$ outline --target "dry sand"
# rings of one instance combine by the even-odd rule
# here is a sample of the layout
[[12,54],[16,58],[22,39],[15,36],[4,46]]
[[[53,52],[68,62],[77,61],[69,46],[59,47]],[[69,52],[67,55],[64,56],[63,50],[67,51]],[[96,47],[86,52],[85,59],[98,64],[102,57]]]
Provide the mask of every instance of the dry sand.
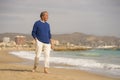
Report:
[[48,74],[43,73],[43,67],[38,67],[37,72],[31,72],[31,70],[33,66],[30,65],[18,64],[19,63],[27,60],[20,58],[19,58],[13,55],[8,54],[8,51],[0,51],[0,80],[120,80],[120,79],[112,78],[101,75],[95,74],[80,70],[63,69],[51,68],[49,69],[50,73]]

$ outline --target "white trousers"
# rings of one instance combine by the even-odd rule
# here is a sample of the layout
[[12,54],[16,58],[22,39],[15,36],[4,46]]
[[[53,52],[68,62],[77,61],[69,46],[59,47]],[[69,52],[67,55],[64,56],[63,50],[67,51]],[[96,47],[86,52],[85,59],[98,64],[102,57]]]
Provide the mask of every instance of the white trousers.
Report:
[[49,67],[49,60],[51,48],[51,44],[47,44],[39,41],[40,40],[36,40],[36,56],[35,57],[39,59],[39,58],[43,50],[44,52],[44,67],[50,68]]

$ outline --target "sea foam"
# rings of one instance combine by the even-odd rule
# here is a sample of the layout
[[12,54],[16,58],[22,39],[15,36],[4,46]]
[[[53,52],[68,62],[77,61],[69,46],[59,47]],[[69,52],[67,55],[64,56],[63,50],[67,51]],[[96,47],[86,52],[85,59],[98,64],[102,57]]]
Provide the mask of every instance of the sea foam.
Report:
[[[99,72],[103,73],[103,72],[107,74],[113,75],[120,76],[120,65],[106,63],[102,63],[96,60],[88,59],[73,58],[65,57],[62,56],[62,57],[51,56],[50,59],[50,63],[63,64],[65,64],[73,66],[74,68],[87,70],[95,72]],[[35,53],[33,52],[35,51],[12,51],[14,52],[10,52],[10,54],[13,54],[22,58],[31,59],[29,60],[34,60]],[[43,61],[44,60],[44,56],[43,53],[40,57],[40,60]],[[61,65],[60,67],[62,67]]]

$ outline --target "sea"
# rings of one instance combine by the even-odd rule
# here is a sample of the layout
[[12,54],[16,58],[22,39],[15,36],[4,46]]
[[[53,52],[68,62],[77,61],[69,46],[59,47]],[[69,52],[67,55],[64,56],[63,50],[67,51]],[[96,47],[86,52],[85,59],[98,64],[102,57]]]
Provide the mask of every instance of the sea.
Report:
[[[94,73],[108,76],[118,78],[120,78],[120,50],[108,50],[92,49],[94,50],[78,51],[51,51],[50,56],[50,65],[51,67],[60,68],[74,69],[79,70],[83,70]],[[35,51],[13,51],[9,53],[15,55],[19,57],[28,59],[28,61],[32,61],[32,65],[34,61]],[[42,64],[43,66],[44,58],[44,54],[41,54],[40,59],[40,64]]]

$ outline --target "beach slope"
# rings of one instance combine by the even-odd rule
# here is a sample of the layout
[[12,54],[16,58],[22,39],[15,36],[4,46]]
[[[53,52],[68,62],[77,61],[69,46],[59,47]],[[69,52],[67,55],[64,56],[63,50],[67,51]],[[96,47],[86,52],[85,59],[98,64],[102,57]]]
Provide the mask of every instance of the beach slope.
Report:
[[45,74],[43,71],[43,67],[39,67],[37,70],[37,72],[31,72],[31,70],[33,66],[30,65],[20,64],[20,62],[27,61],[27,60],[20,58],[17,57],[13,55],[8,54],[9,51],[0,51],[0,80],[120,80],[120,79],[112,78],[101,75],[90,73],[85,71],[79,70],[64,69],[52,68],[49,69],[50,73],[49,74]]

